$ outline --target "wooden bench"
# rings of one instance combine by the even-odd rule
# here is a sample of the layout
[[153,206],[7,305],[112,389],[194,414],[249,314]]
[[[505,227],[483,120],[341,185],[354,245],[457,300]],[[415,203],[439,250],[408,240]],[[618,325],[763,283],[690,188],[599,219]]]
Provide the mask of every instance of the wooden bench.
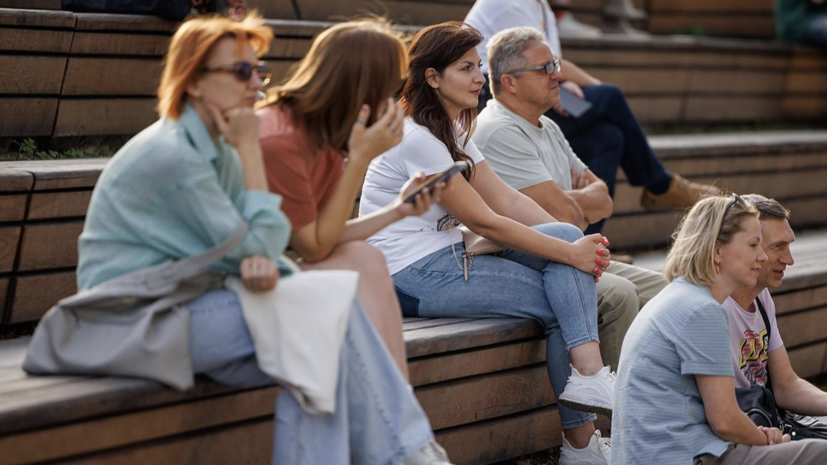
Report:
[[[92,190],[106,159],[23,162],[7,162],[0,165],[0,302],[3,306],[1,325],[11,325],[35,321],[56,301],[75,292],[76,245]],[[792,225],[797,228],[827,226],[827,185],[820,180],[827,178],[827,132],[788,132],[784,133],[747,133],[712,136],[660,136],[651,138],[651,143],[667,168],[694,180],[712,183],[739,193],[761,193],[775,198],[792,210]],[[604,233],[611,239],[614,250],[665,246],[681,215],[681,211],[647,212],[639,206],[640,188],[630,187],[621,171],[615,195],[615,213],[606,223]]]
[[[29,377],[19,370],[27,340],[17,339],[0,343],[0,465],[37,463],[71,458],[72,463],[171,463],[266,463],[271,450],[273,400],[278,388],[231,389],[204,380],[188,393],[177,393],[145,381],[109,378]],[[541,328],[531,321],[512,319],[407,319],[403,325],[413,385],[439,439],[457,463],[490,463],[560,445],[560,422],[544,363],[545,351]],[[76,160],[53,162],[17,162],[0,165],[0,250],[5,252],[0,261],[0,302],[5,302],[1,331],[37,320],[58,298],[73,293],[76,244],[91,190],[106,160]],[[779,314],[779,325],[797,373],[809,377],[827,372],[827,274],[824,264],[827,252],[820,244],[804,244],[804,249],[793,249],[798,263],[790,269],[783,288],[775,293]],[[679,160],[716,156],[714,144],[680,148],[681,139],[661,142]],[[760,148],[730,142],[729,153],[747,154]],[[776,141],[776,151],[786,154],[796,139]],[[803,148],[822,142],[798,135]]]
[[[133,135],[155,120],[155,94],[161,70],[161,60],[175,24],[151,17],[8,9],[0,9],[0,113],[16,116],[0,120],[0,137]],[[827,55],[806,49],[777,44],[681,37],[654,37],[646,40],[613,37],[605,39],[563,40],[565,55],[604,81],[618,84],[627,94],[631,105],[641,122],[659,125],[798,120],[815,121],[827,115],[827,81],[819,78],[827,68]],[[269,20],[277,38],[266,58],[277,80],[308,51],[312,38],[332,23],[313,21]]]
[[[271,386],[254,389],[232,389],[201,379],[190,392],[178,393],[151,382],[131,379],[64,377],[28,377],[20,369],[28,338],[0,342],[0,465],[20,465],[71,457],[72,463],[163,464],[184,464],[268,463],[272,442],[274,398],[278,388]],[[405,322],[405,336],[413,385],[439,439],[458,464],[490,463],[559,445],[561,430],[553,392],[548,381],[544,362],[545,350],[539,326],[524,320],[411,319]]]
[[[0,465],[22,465],[71,457],[73,463],[106,464],[183,464],[267,463],[271,451],[273,399],[279,389],[271,385],[253,389],[232,389],[202,379],[191,392],[177,393],[151,382],[129,379],[65,377],[28,377],[19,369],[28,339],[0,342],[0,451]],[[560,445],[559,416],[544,366],[545,350],[541,328],[533,322],[516,319],[417,319],[405,320],[404,331],[412,382],[417,396],[430,419],[438,440],[445,446],[456,463],[471,464],[491,463]],[[814,376],[827,371],[827,273],[823,265],[827,252],[818,242],[794,248],[798,264],[789,269],[783,288],[775,293],[780,329],[796,372],[803,376]]]
[[[718,37],[754,38],[771,39],[775,37],[773,0],[633,0],[633,4],[648,14],[648,19],[632,23],[638,28],[653,34],[685,34],[690,33]],[[323,0],[296,0],[303,20],[336,21],[364,12],[389,15],[394,21],[413,25],[432,24],[453,20],[462,20],[474,4],[474,0],[342,0],[334,2]],[[598,27],[601,22],[601,12],[605,0],[575,0],[569,5],[578,20]],[[287,16],[271,16],[268,12],[268,17],[284,19],[297,19],[293,11],[289,11]]]
[[[714,184],[726,190],[743,194],[760,193],[777,199],[792,211],[791,224],[797,228],[825,226],[827,203],[827,185],[822,181],[827,175],[827,131],[790,131],[786,132],[764,132],[711,135],[655,136],[650,138],[651,145],[668,170],[699,182]],[[661,212],[646,212],[638,205],[642,188],[632,188],[620,172],[616,190],[613,216],[607,221],[603,231],[617,248],[651,248],[666,245],[683,212],[673,210]]]

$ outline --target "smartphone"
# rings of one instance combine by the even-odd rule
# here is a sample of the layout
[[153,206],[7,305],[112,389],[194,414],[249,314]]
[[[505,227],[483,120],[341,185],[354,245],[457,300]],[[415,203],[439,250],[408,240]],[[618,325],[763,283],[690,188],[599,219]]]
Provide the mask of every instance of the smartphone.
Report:
[[574,118],[578,118],[588,111],[592,106],[591,102],[581,99],[563,87],[560,87],[560,101],[559,105],[570,115]]
[[448,180],[453,176],[459,173],[464,173],[468,168],[468,163],[465,161],[458,161],[450,168],[440,173],[435,174],[429,177],[418,187],[412,192],[405,197],[404,202],[409,203],[414,203],[416,195],[433,186]]

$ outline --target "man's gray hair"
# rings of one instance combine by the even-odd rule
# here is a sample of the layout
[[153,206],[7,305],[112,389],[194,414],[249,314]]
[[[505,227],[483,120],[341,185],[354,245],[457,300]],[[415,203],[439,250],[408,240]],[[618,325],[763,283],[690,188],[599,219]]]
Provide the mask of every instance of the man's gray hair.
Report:
[[790,212],[774,199],[771,199],[759,194],[747,194],[740,197],[749,204],[754,206],[759,211],[759,220],[772,219],[783,219],[789,221],[790,217]]
[[489,78],[492,94],[496,95],[500,88],[500,78],[509,71],[524,66],[523,52],[531,46],[537,43],[545,43],[543,34],[535,28],[529,27],[516,27],[501,31],[492,37],[486,47],[489,61]]

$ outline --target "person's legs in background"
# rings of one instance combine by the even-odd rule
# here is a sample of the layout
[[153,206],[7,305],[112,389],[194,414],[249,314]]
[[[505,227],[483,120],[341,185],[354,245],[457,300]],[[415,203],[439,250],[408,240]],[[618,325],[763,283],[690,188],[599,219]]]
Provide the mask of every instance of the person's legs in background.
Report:
[[[624,136],[619,127],[609,122],[596,122],[587,130],[579,131],[566,138],[574,152],[589,168],[595,175],[606,183],[610,196],[614,198],[617,174],[623,158]],[[586,235],[600,232],[606,220],[601,220],[588,226],[585,231]]]
[[[689,182],[681,177],[668,172],[649,145],[646,136],[628,104],[621,90],[613,85],[602,84],[593,86],[582,87],[585,97],[594,106],[578,118],[560,116],[552,109],[545,114],[558,124],[577,155],[588,164],[595,163],[595,157],[601,155],[605,157],[605,153],[597,153],[592,145],[597,143],[596,138],[592,136],[592,132],[599,123],[607,123],[615,125],[623,133],[623,147],[620,156],[620,164],[630,185],[644,187],[641,203],[644,207],[652,209],[667,208],[685,208],[692,205],[700,196],[719,192],[716,188]],[[583,140],[576,147],[572,140]]]

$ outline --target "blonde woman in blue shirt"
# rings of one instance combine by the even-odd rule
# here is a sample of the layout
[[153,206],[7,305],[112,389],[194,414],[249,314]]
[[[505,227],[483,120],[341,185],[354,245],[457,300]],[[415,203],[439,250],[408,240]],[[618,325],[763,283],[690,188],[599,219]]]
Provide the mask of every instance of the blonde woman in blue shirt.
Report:
[[[159,90],[159,112],[163,117],[126,144],[105,169],[96,186],[79,243],[78,288],[87,289],[115,277],[170,260],[195,256],[229,238],[243,220],[250,228],[242,243],[210,268],[212,272],[240,275],[246,286],[253,291],[274,289],[280,276],[276,262],[288,242],[290,224],[280,210],[280,197],[267,192],[258,134],[259,120],[252,110],[259,91],[270,77],[258,60],[274,38],[270,29],[254,14],[240,23],[220,18],[199,18],[183,23],[172,40]],[[273,464],[448,464],[448,459],[435,441],[427,418],[359,305],[353,309],[341,355],[335,414],[315,417],[302,410],[295,398],[284,389],[278,399]],[[188,303],[190,318],[188,344],[193,371],[226,384],[246,386],[273,382],[257,366],[254,348],[236,295],[225,289],[215,289]],[[392,130],[377,124],[365,130],[374,137],[391,137]]]
[[735,394],[727,314],[721,303],[736,290],[755,286],[762,264],[768,259],[761,247],[762,235],[756,209],[736,196],[729,198],[717,196],[700,200],[681,222],[664,266],[664,275],[671,282],[644,307],[629,329],[623,342],[615,390],[615,407],[612,423],[611,464],[616,465],[679,464],[716,465],[764,464],[769,465],[822,465],[827,454],[827,441],[811,440],[793,442],[777,428],[758,427],[739,408]]

